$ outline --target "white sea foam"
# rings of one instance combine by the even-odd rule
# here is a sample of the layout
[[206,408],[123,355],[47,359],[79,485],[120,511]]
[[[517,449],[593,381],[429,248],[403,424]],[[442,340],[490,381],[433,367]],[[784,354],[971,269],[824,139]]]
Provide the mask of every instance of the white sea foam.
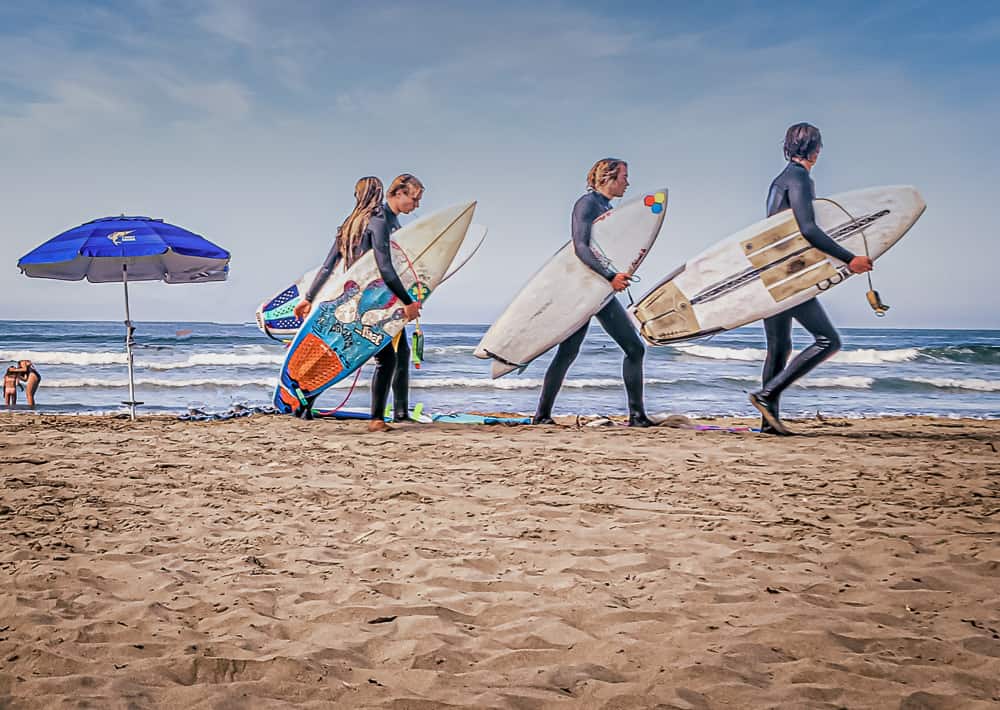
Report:
[[[920,352],[915,347],[889,350],[864,349],[840,351],[830,361],[846,364],[876,364],[906,362],[916,359]],[[730,348],[699,345],[678,345],[673,347],[685,355],[706,359],[721,360],[750,361],[763,361],[766,356],[766,350],[758,348]],[[790,357],[794,357],[799,351],[795,351]]]
[[[160,371],[211,366],[229,367],[271,365],[281,365],[285,358],[284,353],[252,352],[248,353],[210,352],[193,354],[182,360],[160,361],[148,359],[141,351],[135,357],[136,367]],[[127,356],[125,352],[105,351],[101,352],[37,351],[0,351],[0,361],[28,359],[37,365],[69,365],[82,366],[123,365],[127,363]]]
[[903,378],[907,381],[925,384],[940,388],[969,390],[985,392],[1000,392],[1000,381],[996,380],[987,380],[979,378],[930,378],[914,377],[912,378]]
[[[264,387],[273,388],[276,383],[276,377],[220,378],[201,378],[179,379],[138,376],[134,381],[136,386],[173,388],[216,387],[232,388],[237,387]],[[127,379],[117,377],[113,379],[107,378],[44,378],[41,385],[46,388],[113,388],[128,387]]]
[[765,349],[749,348],[730,348],[699,345],[677,345],[672,347],[684,354],[694,357],[717,360],[761,361],[765,359],[766,353]]
[[255,353],[247,354],[225,353],[200,353],[188,356],[185,360],[170,362],[139,362],[140,366],[154,370],[168,370],[210,366],[247,367],[266,365],[282,365],[285,359],[285,353]]
[[7,360],[14,361],[24,359],[30,360],[36,365],[48,364],[59,365],[77,365],[81,366],[96,365],[127,364],[126,352],[80,352],[58,351],[0,351],[0,361]]
[[839,388],[862,389],[870,389],[875,382],[874,378],[859,376],[841,376],[839,377],[807,377],[795,383],[798,386],[809,388]]
[[[276,376],[248,376],[243,378],[221,377],[184,378],[154,377],[140,375],[135,378],[135,386],[174,388],[221,387],[263,387],[272,388],[277,384]],[[541,388],[542,379],[524,378],[493,379],[485,378],[412,378],[409,384],[413,389],[461,388],[509,390]],[[99,378],[66,378],[60,379],[46,378],[43,382],[46,387],[59,388],[91,388],[126,387],[128,383],[126,378],[117,377],[113,379]],[[620,379],[579,378],[565,380],[563,387],[572,389],[606,388],[623,386]],[[349,376],[331,387],[337,389],[350,388],[355,382],[355,376]],[[650,379],[645,382],[650,385],[661,384],[670,384],[676,381],[668,379]],[[367,388],[369,384],[368,377],[361,376],[357,378],[356,388]]]
[[[870,389],[876,380],[870,377],[856,376],[813,377],[809,376],[795,382],[793,386],[809,388],[835,388]],[[748,375],[744,376],[726,376],[721,379],[733,382],[747,382],[760,383],[760,377],[755,375]]]
[[840,351],[830,361],[851,364],[871,364],[894,363],[911,361],[919,357],[919,350],[915,348],[904,348],[900,349],[886,350],[868,349],[850,350]]
[[425,348],[425,355],[469,354],[473,354],[476,348],[474,345],[467,345],[433,346],[427,345]]
[[[543,380],[534,378],[501,378],[497,379],[479,378],[411,378],[410,383],[411,388],[465,388],[511,390],[528,389],[536,389],[542,386]],[[563,384],[563,388],[578,389],[594,389],[618,387],[622,386],[622,379],[602,378],[566,379]],[[677,381],[669,379],[646,379],[646,385],[669,384]]]

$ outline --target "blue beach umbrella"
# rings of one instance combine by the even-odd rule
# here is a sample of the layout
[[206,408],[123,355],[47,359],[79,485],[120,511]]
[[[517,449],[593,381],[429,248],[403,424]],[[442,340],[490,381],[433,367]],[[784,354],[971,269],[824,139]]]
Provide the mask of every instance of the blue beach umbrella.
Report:
[[131,419],[135,420],[135,406],[143,403],[135,401],[134,389],[133,338],[134,328],[130,319],[128,292],[128,281],[163,281],[167,283],[194,283],[226,280],[231,253],[198,235],[159,219],[125,215],[98,219],[71,229],[47,241],[21,258],[17,264],[24,274],[30,277],[77,281],[85,278],[92,283],[120,282],[124,283],[126,343],[129,377],[129,401],[122,403],[130,406]]

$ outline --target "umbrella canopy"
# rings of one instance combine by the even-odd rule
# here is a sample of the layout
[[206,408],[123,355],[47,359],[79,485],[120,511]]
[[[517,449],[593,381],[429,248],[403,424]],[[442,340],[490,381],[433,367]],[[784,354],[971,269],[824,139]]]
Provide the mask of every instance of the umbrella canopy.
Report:
[[159,219],[139,216],[121,216],[98,219],[69,230],[49,240],[18,260],[18,266],[27,276],[65,280],[80,280],[84,278],[94,283],[123,282],[123,266],[127,266],[127,280],[160,280],[170,283],[185,283],[226,280],[230,253],[198,235]]
[[47,241],[21,258],[17,265],[26,276],[77,281],[85,278],[94,283],[119,282],[124,283],[126,341],[130,399],[122,403],[129,406],[131,418],[135,420],[135,408],[140,402],[135,400],[133,346],[134,328],[130,319],[127,282],[160,280],[170,283],[189,283],[223,281],[227,278],[230,253],[198,235],[159,219],[125,215],[94,220],[67,231]]

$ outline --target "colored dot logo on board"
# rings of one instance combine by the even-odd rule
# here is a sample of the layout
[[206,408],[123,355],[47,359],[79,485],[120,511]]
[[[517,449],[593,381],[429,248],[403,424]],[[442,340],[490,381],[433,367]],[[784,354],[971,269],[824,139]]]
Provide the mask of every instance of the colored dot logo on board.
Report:
[[658,214],[662,212],[664,208],[666,198],[666,194],[662,192],[658,192],[654,194],[646,195],[644,199],[644,204],[649,207],[654,214]]

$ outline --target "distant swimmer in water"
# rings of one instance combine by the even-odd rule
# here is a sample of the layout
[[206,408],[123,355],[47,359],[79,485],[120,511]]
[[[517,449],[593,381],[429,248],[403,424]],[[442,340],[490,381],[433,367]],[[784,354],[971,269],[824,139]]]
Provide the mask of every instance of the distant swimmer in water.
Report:
[[[840,337],[818,300],[814,298],[763,321],[767,344],[767,353],[763,369],[761,389],[748,395],[752,404],[762,415],[762,432],[778,435],[792,434],[780,420],[779,399],[785,389],[838,351],[841,346]],[[820,131],[809,123],[799,123],[787,128],[784,144],[784,156],[789,162],[771,184],[767,200],[768,217],[791,208],[802,235],[813,247],[847,264],[852,273],[863,273],[872,270],[872,260],[865,256],[857,256],[837,243],[816,224],[813,206],[816,191],[809,173],[817,161],[822,147]],[[814,342],[788,363],[792,348],[791,331],[793,319],[799,322],[814,338]]]
[[[392,264],[390,234],[400,227],[397,215],[410,213],[418,207],[424,191],[422,183],[413,175],[403,174],[392,181],[386,201],[382,201],[384,187],[377,177],[362,178],[355,186],[356,206],[338,230],[336,241],[304,298],[294,309],[294,316],[304,320],[310,313],[313,301],[337,265],[343,260],[345,269],[350,268],[366,252],[373,249],[376,263],[382,279],[391,292],[404,304],[403,314],[406,321],[418,317],[421,305],[409,296]],[[395,346],[389,345],[375,354],[376,365],[372,382],[370,431],[384,431],[389,429],[383,418],[390,386],[393,392],[394,421],[409,420],[408,401],[409,349],[404,328]]]
[[[576,256],[588,267],[609,281],[613,290],[619,292],[628,287],[631,277],[628,273],[617,272],[596,256],[591,244],[591,232],[593,221],[612,208],[610,199],[623,196],[628,186],[628,167],[625,161],[613,158],[605,158],[594,164],[587,176],[588,190],[575,204],[572,215],[572,239]],[[596,315],[597,320],[624,352],[623,377],[627,395],[630,426],[645,427],[653,425],[646,415],[643,399],[643,364],[645,349],[623,306],[613,297]],[[552,411],[554,403],[569,368],[577,356],[589,328],[589,320],[559,345],[555,356],[546,371],[541,394],[533,420],[534,424],[553,424]]]

